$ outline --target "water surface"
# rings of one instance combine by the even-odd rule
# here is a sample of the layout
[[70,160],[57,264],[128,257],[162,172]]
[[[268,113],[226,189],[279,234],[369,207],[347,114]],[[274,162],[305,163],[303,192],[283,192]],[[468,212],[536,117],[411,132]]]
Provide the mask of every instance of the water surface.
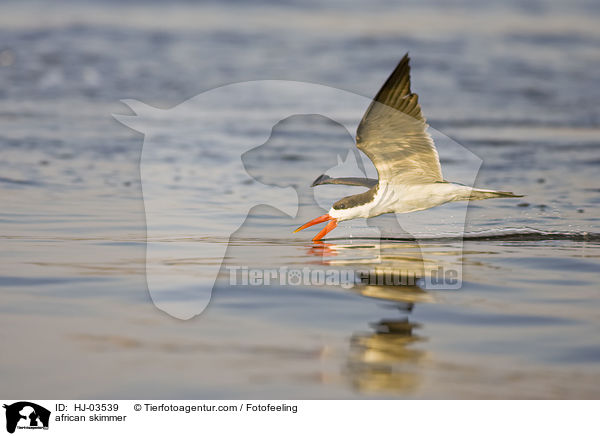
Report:
[[[599,236],[600,188],[597,175],[600,162],[598,8],[593,2],[511,2],[495,6],[466,1],[440,5],[431,2],[400,6],[382,0],[372,5],[273,3],[148,4],[111,2],[5,3],[0,20],[0,238],[1,333],[3,349],[0,372],[5,397],[62,398],[599,398],[600,354]],[[166,109],[212,87],[252,79],[283,79],[316,82],[372,97],[406,50],[412,54],[413,84],[431,126],[469,149],[484,161],[475,184],[525,194],[524,198],[486,201],[469,205],[464,245],[448,227],[457,209],[453,204],[407,216],[404,224],[419,223],[408,235],[390,216],[344,226],[322,245],[309,242],[314,232],[290,233],[301,223],[322,213],[318,205],[351,192],[339,187],[325,187],[316,195],[308,185],[327,167],[353,148],[351,136],[339,125],[317,116],[295,116],[279,123],[267,147],[244,158],[251,176],[266,183],[275,174],[299,191],[300,215],[292,218],[268,205],[256,206],[245,224],[230,237],[216,241],[229,246],[208,310],[190,321],[176,320],[155,308],[148,293],[145,275],[146,229],[139,168],[143,137],[116,122],[110,114],[128,112],[119,99],[135,98]],[[230,286],[228,266],[329,269],[391,267],[420,273],[425,261],[462,267],[463,286],[458,290],[426,290],[419,286]],[[242,180],[222,186],[218,175],[235,159],[224,148],[172,142],[164,150],[187,150],[185,161],[158,158],[153,167],[166,197],[191,212],[218,194],[241,200],[247,187]],[[184,290],[203,280],[202,265],[222,262],[201,250],[205,224],[190,214],[185,226],[168,225],[152,241],[166,253],[162,261],[181,269],[172,287]],[[459,174],[463,161],[439,145],[444,174]],[[349,235],[368,224],[379,227],[387,240],[349,239]],[[212,124],[205,127],[223,144],[235,133],[233,127]],[[213,172],[209,178],[199,170],[209,162]],[[185,205],[191,195],[199,202]]]

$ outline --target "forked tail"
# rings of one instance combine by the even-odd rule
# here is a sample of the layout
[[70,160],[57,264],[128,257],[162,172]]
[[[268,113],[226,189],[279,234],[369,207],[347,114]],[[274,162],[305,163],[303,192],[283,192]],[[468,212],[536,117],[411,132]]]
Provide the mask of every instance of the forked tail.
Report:
[[490,198],[514,198],[523,197],[523,195],[518,195],[511,192],[503,191],[499,191],[480,189],[472,188],[470,196],[470,200],[480,200]]

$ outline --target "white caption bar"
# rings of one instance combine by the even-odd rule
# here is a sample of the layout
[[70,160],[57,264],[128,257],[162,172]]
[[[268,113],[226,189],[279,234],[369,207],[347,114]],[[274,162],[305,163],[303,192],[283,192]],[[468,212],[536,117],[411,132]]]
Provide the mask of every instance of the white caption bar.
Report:
[[579,435],[598,434],[596,419],[599,401],[381,401],[358,400],[342,401],[267,401],[263,400],[213,401],[209,400],[189,401],[134,400],[130,401],[95,401],[3,400],[4,412],[0,421],[5,430],[16,435],[79,435],[134,434],[147,435],[196,433],[217,434],[305,435],[310,434],[386,434],[451,435],[479,435],[535,434],[554,435],[575,434]]

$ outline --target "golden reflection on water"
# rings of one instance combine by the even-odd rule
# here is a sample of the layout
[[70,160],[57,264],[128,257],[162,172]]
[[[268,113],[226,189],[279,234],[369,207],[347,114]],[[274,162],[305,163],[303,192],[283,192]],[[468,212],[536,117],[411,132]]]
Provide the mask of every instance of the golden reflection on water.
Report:
[[431,246],[423,248],[415,242],[406,241],[398,242],[372,241],[368,240],[339,243],[318,242],[307,248],[306,255],[319,258],[321,264],[333,267],[351,267],[357,271],[360,283],[352,289],[360,295],[386,303],[401,313],[395,317],[377,320],[371,324],[371,332],[356,332],[351,336],[346,374],[355,390],[365,393],[392,394],[407,394],[417,391],[421,382],[422,372],[421,365],[431,358],[430,353],[421,346],[427,339],[414,331],[423,326],[411,321],[408,316],[416,303],[434,302],[433,296],[417,285],[420,279],[439,266],[447,268],[457,263],[461,251],[451,246]]
[[434,302],[433,296],[416,284],[424,275],[442,263],[445,267],[453,264],[461,253],[453,247],[432,246],[424,248],[413,242],[358,241],[353,243],[318,242],[309,248],[307,254],[321,258],[322,264],[338,267],[351,267],[357,270],[366,270],[370,274],[366,277],[359,277],[361,283],[352,290],[371,299],[380,300],[400,312],[398,316],[374,321],[371,325],[371,332],[356,332],[351,336],[346,374],[352,386],[360,392],[382,394],[408,394],[417,391],[421,382],[423,363],[432,358],[429,352],[422,347],[427,338],[416,333],[422,326],[410,320],[409,316],[416,303]]
[[[415,391],[418,387],[420,382],[420,372],[418,367],[430,354],[426,351],[415,347],[415,344],[425,341],[425,337],[415,334],[414,330],[422,326],[410,321],[408,316],[400,316],[396,318],[382,319],[370,325],[374,332],[368,333],[356,333],[351,337],[348,365],[348,375],[354,388],[362,392],[385,393],[407,393]],[[368,285],[357,289],[362,295],[372,298],[377,298],[394,304],[398,310],[407,314],[412,311],[415,301],[425,301],[428,294],[416,286],[378,286]]]
[[[419,243],[411,241],[362,240],[352,240],[338,243],[326,242],[318,242],[308,248],[305,254],[319,258],[321,264],[333,267],[351,267],[359,273],[368,273],[369,277],[362,280],[364,284],[377,285],[415,285],[423,281],[431,283],[442,272],[453,271],[460,282],[462,274],[463,253],[462,242],[442,244],[436,243]],[[461,286],[452,287],[448,289],[455,289]]]
[[382,320],[374,325],[375,332],[370,334],[354,334],[351,340],[351,347],[348,368],[349,376],[354,387],[361,392],[396,393],[406,393],[415,391],[420,383],[420,373],[417,366],[428,357],[427,351],[412,347],[415,343],[426,340],[412,331],[420,326],[405,319]]

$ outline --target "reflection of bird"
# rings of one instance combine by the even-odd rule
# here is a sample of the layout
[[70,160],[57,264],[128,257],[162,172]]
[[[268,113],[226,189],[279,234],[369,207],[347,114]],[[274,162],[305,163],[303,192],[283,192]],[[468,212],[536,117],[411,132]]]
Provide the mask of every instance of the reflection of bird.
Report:
[[411,392],[417,389],[420,383],[420,375],[419,366],[429,357],[426,351],[412,347],[416,343],[426,339],[413,334],[413,328],[419,328],[418,324],[412,323],[406,319],[396,319],[394,320],[383,320],[373,326],[377,332],[370,334],[357,334],[352,337],[351,347],[352,351],[349,363],[349,373],[355,387],[360,391],[375,392],[393,392],[398,393]]
[[443,179],[438,155],[431,137],[426,131],[428,126],[422,114],[417,95],[411,92],[409,58],[407,53],[375,97],[359,124],[356,137],[357,147],[367,155],[377,170],[379,179],[333,178],[323,175],[313,182],[313,186],[324,184],[341,184],[368,187],[368,191],[346,197],[334,203],[328,213],[299,227],[297,231],[322,222],[329,221],[325,228],[312,240],[319,240],[336,227],[338,222],[358,218],[370,218],[386,213],[404,213],[422,210],[453,201],[482,199],[498,197],[519,197],[510,192],[477,189],[455,183],[448,182]]

